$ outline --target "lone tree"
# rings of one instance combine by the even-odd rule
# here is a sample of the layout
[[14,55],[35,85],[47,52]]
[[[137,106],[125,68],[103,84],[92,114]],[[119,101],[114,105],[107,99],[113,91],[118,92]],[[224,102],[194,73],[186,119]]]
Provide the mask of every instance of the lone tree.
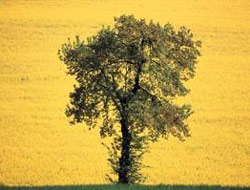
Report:
[[[141,174],[142,165],[141,161],[143,153],[147,150],[147,143],[151,141],[155,141],[160,137],[167,138],[170,134],[182,140],[189,136],[189,128],[185,121],[192,113],[190,105],[179,105],[173,102],[179,96],[185,96],[189,91],[183,83],[194,77],[197,59],[200,55],[199,48],[202,42],[193,40],[193,35],[189,29],[182,27],[177,31],[169,24],[162,26],[158,23],[151,21],[148,23],[143,19],[136,19],[133,15],[127,16],[114,17],[114,27],[104,27],[94,36],[87,38],[87,42],[81,41],[77,35],[75,42],[67,41],[59,51],[59,58],[67,65],[67,74],[75,76],[76,83],[74,86],[74,91],[70,93],[70,105],[67,106],[66,115],[71,118],[72,124],[85,122],[90,129],[96,126],[100,126],[100,134],[102,138],[112,136],[114,140],[110,146],[105,145],[108,149],[110,157],[108,160],[113,170],[113,174],[118,176],[118,182],[122,184],[143,182],[145,178]],[[113,180],[109,175],[109,180]]]

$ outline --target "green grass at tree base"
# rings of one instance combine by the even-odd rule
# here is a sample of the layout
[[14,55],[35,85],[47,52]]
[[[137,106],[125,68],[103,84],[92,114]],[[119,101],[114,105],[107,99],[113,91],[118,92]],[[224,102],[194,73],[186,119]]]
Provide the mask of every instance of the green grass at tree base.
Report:
[[67,185],[63,186],[0,186],[0,190],[250,190],[250,187],[227,186],[211,185],[158,185],[154,186],[148,185]]

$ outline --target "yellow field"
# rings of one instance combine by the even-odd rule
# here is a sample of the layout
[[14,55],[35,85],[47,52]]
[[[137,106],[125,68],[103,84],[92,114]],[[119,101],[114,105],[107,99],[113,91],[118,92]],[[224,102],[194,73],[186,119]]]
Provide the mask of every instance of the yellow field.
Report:
[[72,89],[73,80],[65,75],[65,66],[58,60],[57,50],[69,37],[73,38],[76,34],[84,38],[94,33],[104,25],[113,23],[113,17],[123,14],[133,14],[138,18],[152,19],[163,24],[169,22],[177,27],[184,25],[191,28],[196,38],[203,42],[202,55],[195,79],[190,83],[191,93],[185,100],[193,105],[195,112],[189,120],[193,136],[183,143],[173,138],[168,141],[161,141],[151,146],[151,153],[145,155],[145,163],[152,167],[144,170],[150,184],[167,183],[196,184],[200,183],[228,185],[250,185],[250,23],[249,0],[157,0],[151,1],[139,0],[3,0],[0,3],[0,133],[0,184],[11,185],[41,185],[105,183],[104,177],[108,170],[106,149],[102,146],[98,130],[89,131],[82,126],[70,127],[64,114],[65,106],[68,101],[68,94]]

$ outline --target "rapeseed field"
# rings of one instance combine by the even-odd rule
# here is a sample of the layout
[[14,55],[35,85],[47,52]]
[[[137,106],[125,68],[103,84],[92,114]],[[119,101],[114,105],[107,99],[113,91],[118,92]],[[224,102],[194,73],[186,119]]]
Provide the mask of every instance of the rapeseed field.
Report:
[[191,29],[197,39],[203,41],[202,56],[197,67],[197,73],[194,79],[188,84],[191,89],[190,95],[184,99],[180,100],[191,104],[195,112],[189,119],[192,135],[184,142],[180,142],[176,139],[162,140],[150,146],[150,153],[146,154],[143,162],[152,167],[142,170],[148,177],[147,184],[204,184],[235,185],[250,186],[250,180],[250,10],[250,0],[244,0],[135,0],[1,0],[0,5],[0,137],[0,184],[7,185],[53,185],[76,184],[100,184],[107,183],[104,178],[106,173],[110,171],[106,160],[108,156],[106,150],[101,144],[98,128],[90,131],[84,125],[70,126],[64,113],[65,107],[69,100],[68,95],[73,88],[74,80],[65,74],[66,69],[57,56],[57,51],[68,37],[73,38],[78,34],[83,39],[94,34],[104,25],[112,25],[114,16],[119,16],[123,14],[133,14],[138,18],[152,19],[163,24],[169,22],[177,28],[183,25]]

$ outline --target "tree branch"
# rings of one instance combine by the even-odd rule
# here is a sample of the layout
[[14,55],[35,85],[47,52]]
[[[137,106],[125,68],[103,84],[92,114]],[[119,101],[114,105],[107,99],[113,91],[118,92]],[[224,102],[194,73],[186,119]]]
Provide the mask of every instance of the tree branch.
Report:
[[[114,82],[115,81],[111,82],[112,87],[114,92],[117,96],[117,97],[120,101],[122,98],[122,97],[116,90]],[[102,69],[100,69],[102,74],[105,79],[106,83],[110,83],[106,75],[105,74],[104,70]]]
[[119,105],[117,101],[110,91],[110,89],[106,86],[102,84],[97,84],[102,87],[106,90],[107,90],[107,92],[115,105],[119,112],[121,111],[121,107]]
[[140,90],[142,90],[143,91],[151,97],[152,101],[156,101],[161,102],[157,96],[155,95],[154,95],[147,90],[140,86]]
[[131,91],[130,91],[131,93],[123,99],[124,104],[125,103],[128,103],[135,95],[140,88],[140,84],[139,83],[140,79],[140,75],[142,71],[142,68],[143,62],[139,64],[138,63],[138,67],[137,72],[135,78],[134,82],[135,80],[135,82],[133,87]]

